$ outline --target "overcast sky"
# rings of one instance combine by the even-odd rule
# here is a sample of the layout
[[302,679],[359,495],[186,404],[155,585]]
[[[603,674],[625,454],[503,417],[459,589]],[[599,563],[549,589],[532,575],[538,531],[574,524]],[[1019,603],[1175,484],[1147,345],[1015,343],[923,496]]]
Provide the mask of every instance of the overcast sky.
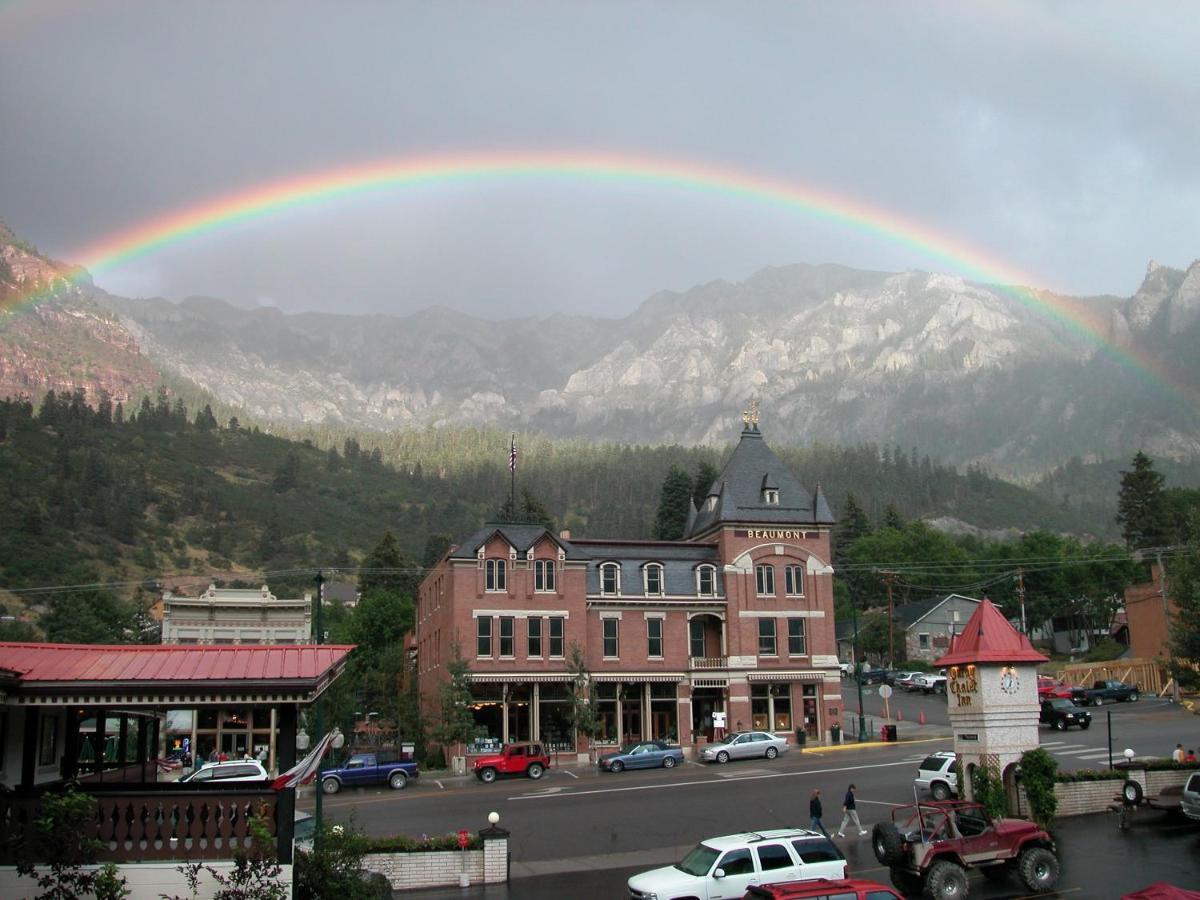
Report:
[[[972,245],[1043,286],[1072,293],[1133,293],[1150,258],[1182,268],[1200,254],[1200,20],[1195,3],[999,2],[896,3],[500,2],[163,2],[0,0],[0,217],[47,252],[66,258],[106,236],[179,208],[287,177],[382,159],[523,150],[599,151],[696,162],[855,197]],[[834,262],[871,269],[949,268],[913,249],[792,211],[717,196],[607,183],[544,183],[532,180],[379,192],[264,218],[183,242],[97,276],[102,287],[127,295],[207,295],[285,309],[407,313],[436,303],[490,317],[553,312],[624,315],[657,289],[682,289],[717,278],[739,280],[770,264]]]

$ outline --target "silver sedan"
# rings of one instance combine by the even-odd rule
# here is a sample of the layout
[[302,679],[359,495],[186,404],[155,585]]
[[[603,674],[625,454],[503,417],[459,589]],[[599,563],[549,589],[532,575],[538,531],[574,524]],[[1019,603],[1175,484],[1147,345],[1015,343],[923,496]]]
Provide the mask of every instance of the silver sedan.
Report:
[[709,762],[725,763],[732,759],[751,758],[759,758],[774,759],[781,753],[787,752],[789,748],[786,738],[778,737],[770,733],[758,731],[732,733],[720,742],[706,746],[701,753],[702,760]]

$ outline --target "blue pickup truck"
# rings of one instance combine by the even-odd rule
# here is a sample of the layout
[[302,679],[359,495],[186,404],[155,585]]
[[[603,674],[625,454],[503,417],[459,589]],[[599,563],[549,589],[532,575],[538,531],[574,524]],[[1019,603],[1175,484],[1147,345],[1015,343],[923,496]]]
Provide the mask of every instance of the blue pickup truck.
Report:
[[381,784],[388,784],[392,789],[400,790],[406,787],[409,780],[418,778],[418,767],[415,761],[402,759],[395,754],[377,753],[354,753],[341,767],[324,770],[321,776],[322,791],[327,794],[335,794],[343,788]]

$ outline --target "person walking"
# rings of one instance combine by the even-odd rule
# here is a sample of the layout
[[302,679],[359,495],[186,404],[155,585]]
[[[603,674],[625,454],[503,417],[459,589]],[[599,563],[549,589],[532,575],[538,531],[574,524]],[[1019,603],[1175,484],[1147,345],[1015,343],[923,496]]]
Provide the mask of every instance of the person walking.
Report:
[[813,789],[810,795],[810,827],[820,831],[826,838],[830,837],[822,822],[823,812],[819,789]]
[[849,786],[844,799],[843,806],[844,816],[838,831],[837,836],[842,838],[846,837],[845,833],[846,825],[852,822],[858,827],[860,836],[865,836],[868,832],[863,828],[857,812],[855,792],[857,788],[852,782]]
[[1180,742],[1173,752],[1171,757],[1173,762],[1180,763],[1184,761],[1185,755],[1183,746]]

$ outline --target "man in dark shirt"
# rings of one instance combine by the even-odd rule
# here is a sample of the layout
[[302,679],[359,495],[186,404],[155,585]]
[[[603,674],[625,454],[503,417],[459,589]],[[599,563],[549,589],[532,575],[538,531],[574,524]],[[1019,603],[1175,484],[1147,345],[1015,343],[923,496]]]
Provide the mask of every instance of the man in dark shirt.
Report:
[[823,812],[819,789],[814,789],[810,795],[810,827],[820,831],[827,839],[829,835],[824,826],[822,820]]
[[848,823],[852,822],[858,827],[860,836],[865,836],[868,832],[863,828],[857,813],[855,795],[856,787],[854,784],[850,784],[844,799],[843,808],[844,816],[838,831],[837,836],[843,838],[845,837],[845,830]]

